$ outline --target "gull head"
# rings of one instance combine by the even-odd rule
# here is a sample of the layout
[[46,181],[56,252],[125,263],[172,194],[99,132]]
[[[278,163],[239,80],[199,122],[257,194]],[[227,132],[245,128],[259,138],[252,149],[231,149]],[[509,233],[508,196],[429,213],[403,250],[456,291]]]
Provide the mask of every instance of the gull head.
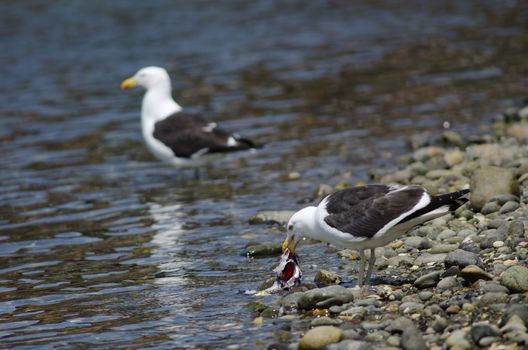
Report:
[[152,89],[157,87],[170,88],[170,78],[167,72],[164,68],[153,66],[149,66],[141,69],[133,76],[124,80],[121,84],[121,89],[131,89],[137,86],[141,86],[147,90]]
[[314,231],[315,215],[316,207],[311,206],[300,210],[293,215],[290,219],[286,227],[287,231],[287,236],[285,240],[282,245],[282,249],[283,253],[287,248],[293,255],[297,246],[303,237],[311,237]]

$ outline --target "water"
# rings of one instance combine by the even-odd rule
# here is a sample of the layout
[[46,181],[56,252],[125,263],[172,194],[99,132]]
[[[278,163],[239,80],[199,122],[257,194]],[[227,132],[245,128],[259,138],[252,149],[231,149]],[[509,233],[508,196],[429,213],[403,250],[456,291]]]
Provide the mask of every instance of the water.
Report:
[[[394,166],[397,157],[406,153],[406,138],[415,131],[440,130],[443,121],[451,122],[455,130],[465,134],[478,132],[481,124],[526,93],[527,12],[520,2],[483,1],[393,4],[389,2],[311,1],[265,1],[170,1],[131,2],[125,1],[33,1],[0,3],[1,66],[0,181],[0,347],[11,348],[203,348],[258,348],[275,341],[285,321],[266,320],[261,328],[253,325],[252,314],[243,306],[256,298],[238,292],[256,287],[270,274],[279,257],[248,260],[242,253],[247,242],[282,242],[283,234],[276,228],[247,225],[248,217],[263,209],[298,209],[319,183],[367,181],[369,169]],[[176,99],[190,110],[213,115],[224,126],[268,145],[256,154],[233,154],[203,172],[201,181],[155,161],[144,148],[139,129],[140,92],[120,92],[118,83],[144,65],[165,65],[173,77]],[[311,244],[300,249],[307,281],[322,266],[336,270],[340,262],[334,254],[321,255],[324,246]],[[290,172],[299,172],[300,179],[291,179]],[[339,271],[353,277],[352,270]]]

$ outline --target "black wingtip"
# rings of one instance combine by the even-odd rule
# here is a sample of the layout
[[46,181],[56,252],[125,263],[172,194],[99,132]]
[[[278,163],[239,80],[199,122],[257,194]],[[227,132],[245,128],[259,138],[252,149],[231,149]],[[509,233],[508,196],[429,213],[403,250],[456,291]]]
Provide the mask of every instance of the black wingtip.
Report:
[[242,144],[246,146],[251,149],[260,149],[264,147],[266,145],[263,143],[258,143],[246,138],[238,138],[237,141]]

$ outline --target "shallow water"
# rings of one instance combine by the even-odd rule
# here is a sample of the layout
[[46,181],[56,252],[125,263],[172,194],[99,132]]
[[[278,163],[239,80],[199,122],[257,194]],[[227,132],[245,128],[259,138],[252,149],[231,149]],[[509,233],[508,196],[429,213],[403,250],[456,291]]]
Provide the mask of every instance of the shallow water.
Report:
[[[135,2],[133,8],[128,1],[1,1],[0,17],[1,50],[0,187],[0,347],[19,349],[37,346],[44,348],[251,348],[273,343],[286,323],[267,319],[261,327],[255,327],[245,304],[256,298],[238,293],[258,286],[278,263],[278,257],[249,260],[242,254],[248,241],[280,243],[284,235],[277,228],[247,225],[247,219],[261,209],[299,209],[319,183],[367,181],[370,169],[394,166],[397,157],[407,152],[406,139],[411,133],[428,130],[439,131],[446,120],[460,133],[477,133],[485,122],[526,93],[528,65],[527,13],[520,2],[448,1],[443,4],[330,1],[226,1],[169,1]],[[154,64],[166,66],[174,78],[176,100],[191,110],[210,114],[224,126],[268,145],[257,153],[233,154],[202,171],[201,179],[156,162],[144,148],[139,129],[140,92],[119,91],[119,82],[142,66]],[[319,254],[326,249],[319,244],[301,247],[305,277],[309,281],[321,266],[337,270],[339,262],[335,254]],[[339,272],[353,277],[353,269]]]

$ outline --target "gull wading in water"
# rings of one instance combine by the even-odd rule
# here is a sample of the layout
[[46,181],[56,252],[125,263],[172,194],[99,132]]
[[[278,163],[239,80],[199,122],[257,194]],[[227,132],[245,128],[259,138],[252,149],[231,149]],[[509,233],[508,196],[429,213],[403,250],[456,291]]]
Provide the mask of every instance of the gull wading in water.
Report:
[[139,86],[143,87],[146,91],[142,101],[141,116],[142,131],[144,139],[149,149],[158,159],[179,167],[195,167],[207,164],[217,156],[225,153],[252,149],[260,147],[252,141],[230,133],[217,127],[216,123],[208,121],[198,115],[184,112],[181,106],[172,98],[170,77],[165,69],[160,67],[150,66],[141,69],[133,76],[121,82],[121,89],[129,89]]
[[430,195],[423,187],[415,185],[401,186],[367,185],[341,190],[327,196],[316,206],[307,207],[297,212],[292,216],[287,225],[287,236],[282,246],[283,252],[287,249],[294,254],[297,245],[303,236],[332,244],[336,246],[358,250],[361,258],[358,281],[358,286],[363,285],[366,259],[364,250],[370,249],[370,256],[366,278],[367,283],[370,280],[375,261],[374,248],[386,245],[404,234],[412,228],[425,222],[437,218],[457,209],[467,201],[468,189],[436,196]]

